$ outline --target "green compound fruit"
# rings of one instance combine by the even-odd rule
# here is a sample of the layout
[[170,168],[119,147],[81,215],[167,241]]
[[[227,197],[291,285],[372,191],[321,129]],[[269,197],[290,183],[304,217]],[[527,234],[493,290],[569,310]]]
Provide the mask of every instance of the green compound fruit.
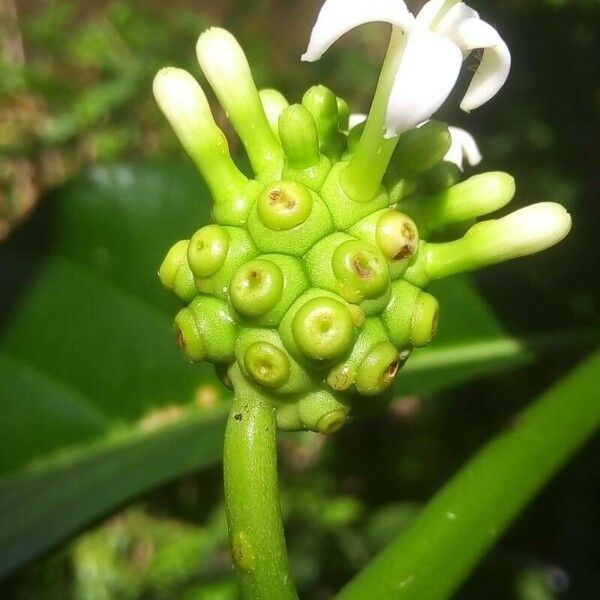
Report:
[[[369,413],[369,407],[383,407],[412,349],[428,344],[436,334],[439,309],[437,300],[422,289],[432,280],[542,250],[563,238],[570,228],[570,216],[557,204],[541,203],[498,219],[475,221],[509,203],[515,192],[514,180],[506,173],[490,172],[462,180],[462,170],[445,159],[452,140],[447,125],[433,121],[402,134],[391,152],[376,150],[365,168],[364,124],[348,132],[348,105],[323,85],[308,89],[299,104],[290,105],[277,90],[257,91],[241,48],[229,33],[213,28],[201,36],[197,48],[200,65],[242,141],[256,177],[250,179],[238,169],[230,155],[226,138],[215,122],[202,89],[190,74],[175,68],[162,69],[154,81],[155,98],[206,181],[214,199],[214,223],[199,228],[188,240],[179,241],[169,250],[159,271],[161,283],[186,305],[175,317],[176,338],[184,356],[191,362],[210,361],[227,384],[227,371],[235,365],[249,384],[276,401],[278,427],[289,430],[308,429],[327,434],[340,429],[352,412]],[[462,237],[443,242],[458,231]]]

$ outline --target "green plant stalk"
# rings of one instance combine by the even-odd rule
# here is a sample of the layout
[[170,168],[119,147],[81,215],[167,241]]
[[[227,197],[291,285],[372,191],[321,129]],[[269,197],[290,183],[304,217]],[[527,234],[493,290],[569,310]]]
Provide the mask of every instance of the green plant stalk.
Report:
[[353,580],[337,596],[337,600],[372,600],[393,598],[397,600],[439,600],[449,598],[467,576],[479,560],[538,491],[567,460],[600,426],[600,399],[597,384],[597,374],[600,368],[600,351],[596,353],[531,405],[519,418],[515,426],[492,441],[449,482],[425,508],[410,528],[387,547]]
[[235,363],[228,373],[235,390],[235,397],[226,428],[224,451],[224,470],[225,498],[234,568],[242,596],[246,600],[294,600],[297,595],[290,575],[281,514],[278,486],[277,469],[275,409],[271,399],[248,385]]

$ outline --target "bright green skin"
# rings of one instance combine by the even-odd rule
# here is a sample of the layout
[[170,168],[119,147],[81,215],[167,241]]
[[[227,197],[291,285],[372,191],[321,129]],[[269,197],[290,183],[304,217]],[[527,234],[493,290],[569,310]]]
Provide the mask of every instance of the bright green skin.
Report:
[[[210,360],[224,374],[236,363],[249,384],[273,397],[278,410],[277,421],[281,429],[309,429],[327,434],[341,427],[353,409],[384,404],[396,376],[413,347],[426,345],[436,335],[438,302],[420,288],[433,278],[444,275],[444,263],[434,271],[427,268],[429,255],[439,256],[444,244],[429,244],[422,238],[457,221],[462,223],[476,215],[460,209],[461,196],[466,195],[471,206],[478,186],[438,176],[450,141],[446,126],[435,122],[402,136],[382,187],[373,197],[360,202],[346,195],[339,178],[353,151],[336,98],[328,89],[318,85],[304,94],[303,103],[290,106],[280,115],[277,133],[284,156],[282,170],[276,175],[265,171],[247,183],[235,203],[244,209],[233,214],[221,203],[215,214],[216,223],[199,229],[190,240],[177,242],[160,268],[161,281],[191,307],[179,314],[176,324],[180,346],[190,361]],[[506,197],[492,203],[509,201],[511,194],[493,186],[508,175],[492,173],[478,176],[486,189]],[[472,268],[467,256],[457,255],[448,269]],[[445,191],[443,181],[455,184]],[[438,182],[431,193],[432,176]]]

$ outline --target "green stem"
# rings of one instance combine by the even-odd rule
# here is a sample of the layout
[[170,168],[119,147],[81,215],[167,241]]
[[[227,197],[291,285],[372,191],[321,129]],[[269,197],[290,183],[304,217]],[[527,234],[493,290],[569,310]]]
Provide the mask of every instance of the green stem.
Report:
[[385,139],[385,122],[388,101],[398,66],[402,57],[404,46],[404,35],[401,29],[394,27],[371,108],[366,122],[364,131],[348,165],[342,172],[340,179],[340,183],[345,193],[355,201],[369,201],[377,194],[391,157],[398,141],[398,137]]
[[230,370],[229,375],[235,390],[235,397],[225,432],[224,467],[225,497],[234,568],[242,596],[246,600],[292,600],[298,598],[289,570],[279,498],[277,476],[276,429],[274,406],[270,399],[250,386],[243,377],[238,366],[234,365]]
[[597,377],[600,366],[600,351],[596,353],[529,407],[520,417],[515,426],[492,441],[451,480],[424,509],[414,523],[382,552],[337,596],[338,600],[372,600],[393,598],[397,600],[442,600],[450,597],[485,553],[530,500],[565,462],[600,426],[600,406]]

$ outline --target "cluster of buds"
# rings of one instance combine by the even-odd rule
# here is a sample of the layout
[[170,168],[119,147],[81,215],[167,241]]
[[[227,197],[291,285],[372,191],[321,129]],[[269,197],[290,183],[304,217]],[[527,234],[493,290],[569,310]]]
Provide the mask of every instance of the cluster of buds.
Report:
[[[491,171],[462,180],[461,159],[451,163],[453,133],[444,123],[432,121],[399,132],[391,147],[383,126],[386,109],[350,129],[348,104],[323,85],[310,88],[299,103],[290,105],[277,90],[257,90],[242,49],[230,33],[214,27],[201,35],[197,47],[199,64],[242,140],[256,177],[250,180],[233,163],[223,131],[216,125],[203,90],[190,74],[174,67],[161,70],[154,81],[155,98],[205,179],[214,198],[213,223],[200,228],[189,239],[178,241],[169,251],[159,271],[161,282],[185,304],[175,318],[178,344],[189,361],[211,361],[226,384],[230,367],[239,368],[247,382],[274,400],[279,428],[330,433],[342,427],[351,412],[368,412],[385,404],[397,375],[413,348],[427,345],[435,335],[438,319],[438,301],[424,289],[430,281],[542,250],[566,236],[571,219],[560,205],[544,203],[524,208],[497,220],[476,220],[505,206],[516,193],[512,176]],[[361,159],[369,148],[369,127],[378,129],[381,148],[371,148],[370,164]]]

